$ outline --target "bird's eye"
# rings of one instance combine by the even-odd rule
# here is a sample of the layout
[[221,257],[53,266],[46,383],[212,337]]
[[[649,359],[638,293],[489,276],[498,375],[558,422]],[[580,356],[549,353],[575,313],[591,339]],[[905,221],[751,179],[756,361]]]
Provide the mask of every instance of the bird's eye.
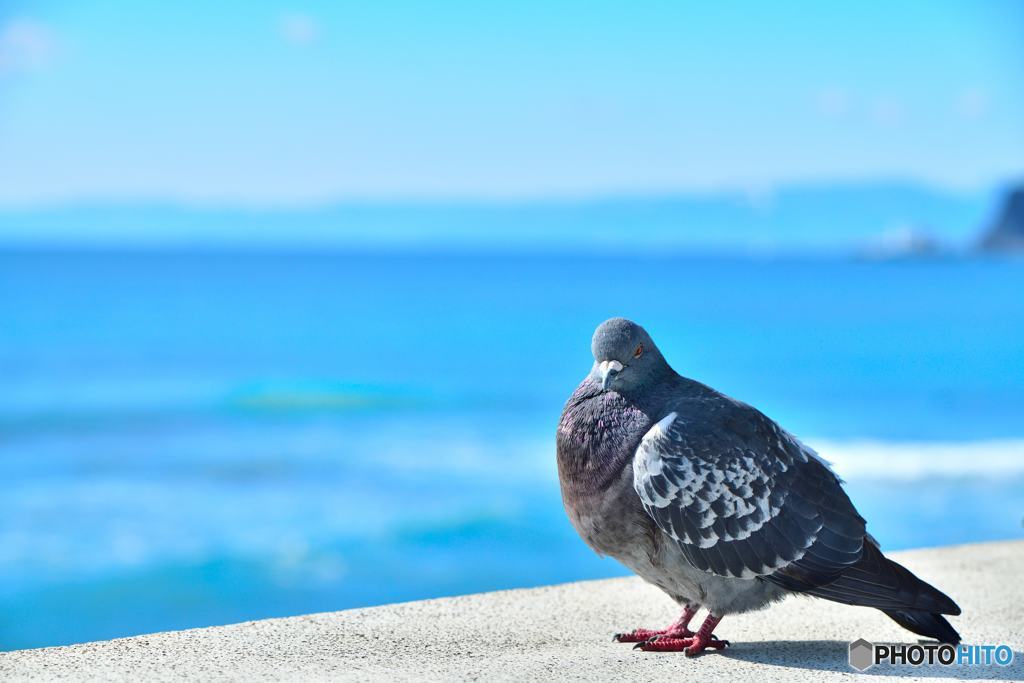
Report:
[[642,344],[639,344],[634,351],[633,356],[635,358],[639,358],[642,354],[644,349]]

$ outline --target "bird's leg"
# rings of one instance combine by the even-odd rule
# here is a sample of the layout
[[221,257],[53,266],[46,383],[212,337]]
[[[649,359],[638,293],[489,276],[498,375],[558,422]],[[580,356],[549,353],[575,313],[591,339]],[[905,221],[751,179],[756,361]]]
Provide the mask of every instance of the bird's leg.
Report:
[[694,656],[709,648],[716,649],[723,649],[729,645],[728,641],[719,639],[713,635],[713,631],[721,619],[710,613],[696,634],[689,638],[674,637],[666,635],[656,636],[645,642],[639,643],[634,648],[645,651],[664,652],[683,651],[686,656]]
[[687,627],[697,611],[694,607],[687,605],[678,619],[664,629],[658,630],[638,628],[628,633],[620,633],[613,636],[613,641],[628,643],[641,643],[659,636],[670,636],[678,638],[690,638],[696,634]]

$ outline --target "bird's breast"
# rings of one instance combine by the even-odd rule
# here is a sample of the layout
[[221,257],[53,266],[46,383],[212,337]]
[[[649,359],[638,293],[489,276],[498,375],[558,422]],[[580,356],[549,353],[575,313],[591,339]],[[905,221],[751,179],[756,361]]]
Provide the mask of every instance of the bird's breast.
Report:
[[596,395],[579,397],[575,395],[567,404],[558,428],[557,441],[558,465],[564,505],[571,522],[586,542],[601,553],[619,557],[628,545],[629,534],[635,533],[637,524],[645,519],[638,497],[632,487],[632,461],[640,440],[652,421],[640,410],[615,392],[603,392]]
[[559,424],[557,435],[557,453],[560,478],[563,488],[581,492],[590,492],[606,487],[632,459],[643,434],[650,428],[651,420],[641,410],[615,392],[603,392],[579,399],[574,395],[567,404]]

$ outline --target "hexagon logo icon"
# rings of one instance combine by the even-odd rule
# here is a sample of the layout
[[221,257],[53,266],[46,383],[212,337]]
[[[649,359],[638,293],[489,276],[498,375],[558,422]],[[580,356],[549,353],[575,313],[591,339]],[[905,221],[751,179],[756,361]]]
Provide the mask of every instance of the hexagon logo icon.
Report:
[[848,659],[850,666],[859,671],[863,671],[870,667],[874,664],[873,655],[873,644],[863,639],[859,639],[850,643]]

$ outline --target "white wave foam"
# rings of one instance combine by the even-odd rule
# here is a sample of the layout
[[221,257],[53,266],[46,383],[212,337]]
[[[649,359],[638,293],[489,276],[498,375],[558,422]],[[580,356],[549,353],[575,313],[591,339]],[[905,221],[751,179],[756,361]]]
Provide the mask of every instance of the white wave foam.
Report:
[[862,440],[841,442],[809,438],[808,443],[832,464],[834,470],[844,479],[872,478],[918,480],[930,477],[970,477],[1000,478],[1024,475],[1024,439],[973,441],[965,442],[893,442]]

